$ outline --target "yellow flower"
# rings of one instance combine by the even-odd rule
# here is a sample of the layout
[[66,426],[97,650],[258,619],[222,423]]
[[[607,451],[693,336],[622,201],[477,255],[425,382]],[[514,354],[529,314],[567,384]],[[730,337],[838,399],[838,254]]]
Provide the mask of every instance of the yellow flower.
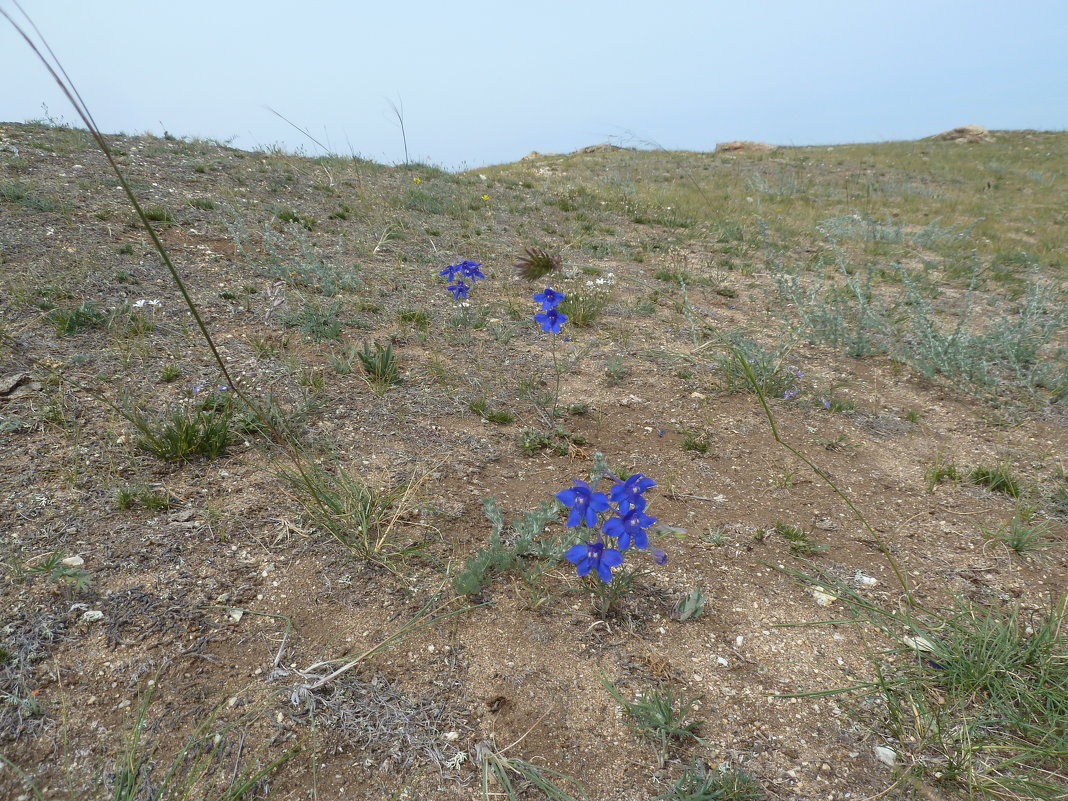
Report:
[[481,196],[483,201],[487,201],[489,200],[489,196],[488,194],[484,194]]
[[413,182],[417,184],[421,184],[422,182],[421,178],[417,176],[413,178]]

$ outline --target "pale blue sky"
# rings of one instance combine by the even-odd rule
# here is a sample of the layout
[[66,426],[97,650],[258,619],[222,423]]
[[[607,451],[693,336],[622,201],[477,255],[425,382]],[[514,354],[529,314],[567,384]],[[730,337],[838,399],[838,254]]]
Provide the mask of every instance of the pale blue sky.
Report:
[[[403,105],[411,158],[453,169],[517,160],[529,151],[563,152],[628,135],[673,149],[711,150],[719,140],[752,139],[795,145],[917,138],[971,122],[994,128],[1068,129],[1068,1],[813,0],[616,2],[547,0],[532,3],[402,0],[390,2],[195,0],[168,3],[145,0],[22,0],[106,131],[229,138],[240,148],[278,144],[316,154],[319,149],[264,108],[270,105],[335,150],[393,164],[404,160],[403,146],[389,100]],[[19,121],[42,117],[42,102],[51,115],[73,121],[75,114],[15,31],[0,18],[0,120]],[[11,0],[0,0],[0,8],[14,12]]]

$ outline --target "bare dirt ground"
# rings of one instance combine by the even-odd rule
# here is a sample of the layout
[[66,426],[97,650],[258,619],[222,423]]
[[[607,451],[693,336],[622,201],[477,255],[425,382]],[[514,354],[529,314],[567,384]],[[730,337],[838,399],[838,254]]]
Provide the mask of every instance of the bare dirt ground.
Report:
[[[794,575],[818,570],[886,609],[900,610],[904,593],[879,545],[831,487],[777,443],[754,393],[726,390],[716,347],[698,345],[691,328],[755,331],[770,348],[783,338],[757,254],[741,255],[724,284],[709,266],[727,256],[655,223],[641,224],[614,210],[568,211],[566,177],[551,181],[530,161],[530,184],[334,159],[320,162],[279,153],[243,153],[216,144],[118,136],[109,139],[144,205],[169,211],[159,231],[242,389],[300,415],[301,447],[324,466],[341,465],[377,488],[419,478],[393,538],[419,550],[386,566],[363,560],[308,520],[294,487],[279,477],[287,455],[263,436],[245,431],[220,458],[167,462],[144,452],[122,410],[135,403],[159,409],[221,379],[177,291],[96,149],[77,130],[0,125],[0,281],[0,437],[5,611],[0,666],[0,797],[115,797],[140,712],[144,762],[129,798],[145,798],[175,760],[190,771],[203,759],[206,782],[225,786],[281,757],[290,757],[249,792],[281,799],[478,799],[480,755],[489,748],[574,777],[594,801],[647,799],[664,792],[693,760],[743,769],[774,799],[957,797],[931,779],[897,782],[902,766],[923,756],[888,738],[878,695],[800,695],[872,682],[875,668],[917,660],[860,620],[853,604]],[[782,438],[808,455],[862,511],[904,572],[916,603],[944,610],[965,599],[988,609],[1048,610],[1066,590],[1064,487],[1068,436],[1064,403],[982,400],[885,357],[851,358],[834,349],[797,340],[783,365],[796,372],[797,397],[768,399]],[[653,535],[666,554],[603,619],[571,564],[561,560],[532,584],[514,570],[499,575],[478,595],[457,597],[451,579],[490,538],[481,499],[493,495],[508,517],[534,508],[591,471],[598,451],[612,469],[651,476],[650,513],[672,528]],[[546,429],[546,410],[535,402],[555,385],[548,338],[533,322],[535,286],[515,277],[514,261],[535,240],[562,252],[576,286],[608,277],[609,302],[593,326],[564,329],[560,424],[573,437],[527,456],[516,443],[521,431]],[[1018,500],[962,479],[928,486],[925,476],[936,460],[971,468],[1008,463],[1049,532],[1050,548],[1021,556],[990,537],[1017,512]],[[700,741],[673,739],[665,760],[631,728],[604,680],[628,698],[664,685],[696,699]],[[383,391],[335,361],[362,341],[392,343],[403,381]],[[460,611],[393,643],[312,692],[309,667],[374,648],[423,611]],[[467,309],[457,309],[437,272],[464,257],[484,263]],[[63,334],[51,314],[89,302],[107,318]],[[800,561],[774,525],[797,525],[819,549]],[[35,570],[52,553],[87,575],[84,585]],[[678,264],[681,252],[694,278],[686,297],[655,273]],[[680,621],[672,610],[696,586],[708,597],[704,615]],[[514,422],[490,423],[468,408],[475,398],[514,414]],[[340,323],[340,340],[318,335],[309,317],[324,311]],[[876,746],[894,748],[898,765],[880,762]]]

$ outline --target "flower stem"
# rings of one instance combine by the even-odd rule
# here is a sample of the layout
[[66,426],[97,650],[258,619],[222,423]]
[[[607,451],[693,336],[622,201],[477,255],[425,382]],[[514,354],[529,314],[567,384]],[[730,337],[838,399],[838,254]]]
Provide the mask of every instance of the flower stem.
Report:
[[557,342],[557,333],[552,333],[552,345],[551,350],[555,375],[556,373],[556,382],[553,406],[551,414],[550,426],[554,428],[556,419],[557,408],[559,400],[561,380],[561,371],[559,367],[556,348]]

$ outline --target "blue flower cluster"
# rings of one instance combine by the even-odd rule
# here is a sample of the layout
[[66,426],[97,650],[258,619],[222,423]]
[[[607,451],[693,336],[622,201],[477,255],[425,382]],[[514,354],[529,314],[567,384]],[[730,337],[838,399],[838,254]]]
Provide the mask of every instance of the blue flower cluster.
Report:
[[533,299],[542,305],[543,312],[534,315],[534,320],[541,325],[543,331],[555,334],[559,333],[563,323],[567,322],[568,317],[557,309],[559,303],[564,299],[565,295],[554,290],[550,287],[546,287],[545,291],[534,294]]
[[[576,479],[573,487],[558,492],[555,497],[571,510],[565,524],[569,527],[583,527],[594,530],[601,523],[595,539],[579,543],[568,550],[564,557],[576,565],[578,575],[583,576],[595,571],[602,582],[608,583],[613,579],[611,570],[624,562],[623,552],[633,547],[640,550],[650,550],[647,528],[656,523],[656,518],[646,514],[647,503],[644,492],[657,484],[639,472],[624,481],[617,479],[609,494],[597,491],[587,482]],[[657,564],[665,563],[668,555],[653,547],[651,552]],[[608,513],[608,518],[601,522],[602,513]]]
[[[438,273],[452,283],[447,286],[448,291],[453,292],[456,301],[466,300],[475,280],[487,277],[480,270],[481,263],[465,260],[457,264],[448,266]],[[465,283],[465,278],[471,281],[471,285]]]

